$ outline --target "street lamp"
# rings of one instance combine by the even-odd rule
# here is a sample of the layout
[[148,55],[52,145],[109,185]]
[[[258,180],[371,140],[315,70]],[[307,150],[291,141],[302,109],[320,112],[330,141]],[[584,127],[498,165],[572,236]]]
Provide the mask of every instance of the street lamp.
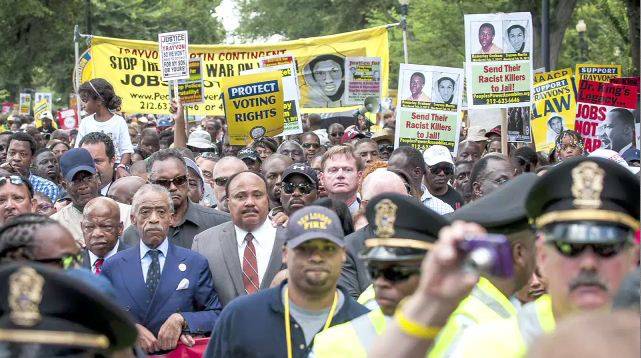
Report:
[[404,61],[406,64],[409,63],[408,57],[407,36],[407,17],[409,5],[410,0],[399,0],[400,6],[401,21],[401,25],[403,37],[403,43]]
[[575,28],[579,35],[580,58],[579,61],[583,62],[587,60],[587,44],[585,38],[585,33],[587,30],[587,26],[584,20],[580,19],[577,23]]

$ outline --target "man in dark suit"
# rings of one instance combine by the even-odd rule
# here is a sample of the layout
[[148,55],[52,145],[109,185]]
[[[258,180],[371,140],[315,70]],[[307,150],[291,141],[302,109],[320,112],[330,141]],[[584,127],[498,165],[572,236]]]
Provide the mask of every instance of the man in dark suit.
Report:
[[282,269],[282,248],[285,240],[276,234],[277,230],[268,219],[269,205],[265,178],[248,170],[230,176],[225,189],[232,221],[207,230],[195,236],[192,249],[206,257],[214,279],[214,285],[223,305],[226,305],[233,299],[239,296],[252,293],[269,287],[274,277]]
[[83,252],[83,257],[82,266],[90,270],[96,274],[100,274],[105,261],[116,253],[127,248],[127,246],[118,240],[123,231],[123,224],[120,219],[120,210],[118,204],[112,199],[105,197],[97,197],[88,202],[83,209],[83,218],[81,223],[81,227],[86,248]]
[[192,335],[209,333],[218,317],[221,307],[217,294],[213,287],[212,277],[206,259],[200,255],[169,242],[167,235],[174,213],[170,193],[161,186],[147,184],[140,189],[133,198],[131,220],[141,238],[140,244],[118,253],[108,260],[103,267],[102,274],[111,281],[116,291],[118,304],[125,310],[130,312],[138,329],[138,344],[149,353],[170,350],[175,348],[179,339],[185,345],[192,346],[194,342]]
[[[194,236],[205,230],[229,221],[230,217],[226,213],[199,205],[190,201],[188,196],[189,190],[187,166],[185,161],[180,152],[173,149],[164,149],[152,154],[147,160],[147,170],[150,183],[160,185],[166,188],[170,193],[174,209],[175,209],[174,220],[168,232],[168,236],[171,243],[187,249],[191,248]],[[123,240],[127,245],[136,246],[140,240],[136,228],[130,227],[123,233]]]

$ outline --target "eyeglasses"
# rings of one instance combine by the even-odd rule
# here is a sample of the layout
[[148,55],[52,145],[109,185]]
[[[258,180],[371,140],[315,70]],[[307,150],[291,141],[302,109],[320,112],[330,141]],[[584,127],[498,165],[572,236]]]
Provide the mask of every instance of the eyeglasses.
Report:
[[283,182],[282,185],[283,191],[287,194],[292,194],[297,187],[303,195],[306,195],[312,192],[313,188],[312,187],[309,183],[300,183],[296,184],[289,182]]
[[333,132],[329,134],[331,135],[329,136],[336,137],[342,137],[344,134],[344,132]]
[[570,243],[556,240],[546,242],[555,247],[560,254],[566,257],[578,257],[589,246],[595,254],[603,258],[608,258],[618,254],[628,246],[628,242],[620,242],[609,244],[597,244],[575,243]]
[[320,144],[318,143],[304,143],[303,142],[302,147],[306,149],[312,148],[316,149],[320,148]]
[[436,165],[438,166],[434,166],[430,167],[430,172],[435,175],[443,171],[445,175],[449,175],[453,174],[453,169],[451,165]]
[[382,144],[384,145],[379,145],[379,152],[393,152],[395,146],[387,144]]
[[373,266],[368,266],[368,271],[372,280],[382,277],[386,280],[393,283],[404,281],[408,279],[413,275],[420,274],[420,267],[416,266],[393,266],[384,268],[380,268]]
[[221,186],[221,187],[225,186],[229,179],[229,177],[217,177],[219,178],[215,178],[214,181],[217,186]]
[[0,185],[2,185],[6,184],[7,181],[12,184],[15,185],[21,185],[25,184],[25,181],[20,176],[10,175],[12,176],[8,176],[0,177]]
[[68,269],[78,267],[81,265],[83,258],[81,253],[77,254],[67,254],[60,257],[54,258],[47,258],[34,260],[34,261],[47,264],[48,263],[55,263],[63,269]]
[[164,187],[168,189],[170,188],[172,183],[177,187],[180,186],[184,185],[187,181],[188,179],[186,175],[182,175],[184,176],[179,176],[172,179],[160,179],[150,180],[152,184],[156,184]]

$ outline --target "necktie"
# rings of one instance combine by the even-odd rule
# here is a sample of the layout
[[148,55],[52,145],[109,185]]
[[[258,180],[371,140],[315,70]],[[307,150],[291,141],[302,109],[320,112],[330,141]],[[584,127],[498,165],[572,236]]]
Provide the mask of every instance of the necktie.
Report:
[[95,261],[94,266],[94,271],[96,275],[99,275],[101,272],[101,268],[104,262],[104,260],[103,258],[99,258]]
[[154,294],[159,282],[160,278],[159,250],[154,249],[148,251],[147,255],[149,255],[152,260],[147,272],[147,277],[146,284],[150,297],[153,297]]
[[254,236],[250,233],[248,233],[245,238],[246,244],[244,251],[242,268],[243,270],[243,283],[247,294],[253,293],[257,291],[259,286],[259,278],[257,270],[257,264],[256,251],[253,242]]

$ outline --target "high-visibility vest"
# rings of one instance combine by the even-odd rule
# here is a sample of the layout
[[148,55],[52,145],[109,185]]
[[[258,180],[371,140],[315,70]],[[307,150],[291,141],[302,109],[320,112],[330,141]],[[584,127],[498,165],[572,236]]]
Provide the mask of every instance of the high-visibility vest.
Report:
[[523,306],[516,316],[509,319],[496,321],[480,325],[468,331],[458,344],[453,354],[456,357],[478,357],[507,358],[524,357],[534,340],[543,334],[554,330],[555,324],[550,296],[546,294],[538,299]]
[[374,310],[378,309],[378,305],[376,301],[375,292],[373,285],[370,285],[366,290],[362,292],[360,296],[358,297],[357,302],[362,305],[373,311]]
[[517,310],[507,297],[496,288],[490,281],[485,278],[481,277],[479,281],[468,297],[463,300],[449,318],[447,322],[437,337],[432,350],[429,352],[428,357],[432,358],[441,357],[447,357],[451,355],[463,333],[467,329],[478,325],[482,323],[490,322],[499,319],[506,319],[516,315]]
[[351,321],[331,327],[328,329],[317,334],[314,339],[313,351],[310,357],[318,358],[323,357],[367,357],[367,353],[377,338],[385,332],[388,318],[385,317],[380,309],[376,309]]

